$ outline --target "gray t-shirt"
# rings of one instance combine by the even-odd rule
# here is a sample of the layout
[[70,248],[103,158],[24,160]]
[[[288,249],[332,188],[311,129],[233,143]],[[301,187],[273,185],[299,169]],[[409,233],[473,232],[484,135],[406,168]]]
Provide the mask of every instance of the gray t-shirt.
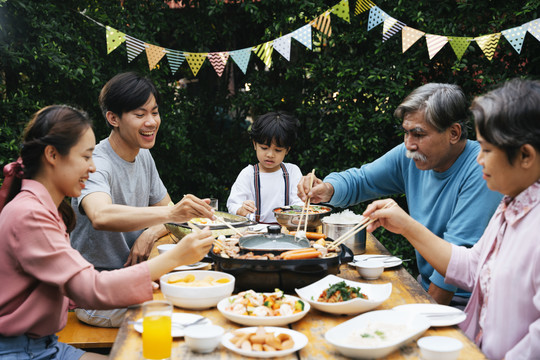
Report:
[[77,216],[77,222],[76,227],[70,236],[72,246],[76,249],[91,263],[99,270],[109,270],[122,268],[128,257],[132,246],[143,230],[128,232],[115,232],[95,230],[83,209],[79,205],[84,197],[95,192],[104,192],[110,196],[113,204],[143,207],[153,205],[165,198],[167,191],[159,176],[153,159],[149,150],[145,149],[140,150],[134,162],[127,162],[117,155],[112,148],[108,138],[101,141],[96,147],[93,153],[93,158],[96,168],[96,172],[91,174],[80,196],[71,200],[71,204]]

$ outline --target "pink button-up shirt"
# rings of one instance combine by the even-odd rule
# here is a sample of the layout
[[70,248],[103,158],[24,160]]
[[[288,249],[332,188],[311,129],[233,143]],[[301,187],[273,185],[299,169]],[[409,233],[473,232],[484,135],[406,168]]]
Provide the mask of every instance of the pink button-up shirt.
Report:
[[123,307],[152,299],[152,288],[150,275],[147,264],[143,263],[123,269],[109,272],[97,272],[70,244],[65,225],[49,193],[41,183],[31,180],[23,180],[22,190],[2,211],[0,217],[0,336],[16,336],[25,334],[31,337],[40,337],[53,334],[62,329],[66,323],[69,298],[73,299],[80,307],[105,309]]
[[[467,318],[460,326],[471,340],[479,334],[479,317],[483,296],[485,304],[485,318],[482,335],[481,349],[490,359],[540,359],[540,182],[536,182],[513,199],[505,197],[494,214],[482,237],[472,249],[453,246],[451,259],[446,274],[446,281],[462,288],[472,290],[471,298],[466,308]],[[491,282],[487,294],[480,294],[479,275],[494,241],[498,237],[499,252],[494,256],[491,268]]]

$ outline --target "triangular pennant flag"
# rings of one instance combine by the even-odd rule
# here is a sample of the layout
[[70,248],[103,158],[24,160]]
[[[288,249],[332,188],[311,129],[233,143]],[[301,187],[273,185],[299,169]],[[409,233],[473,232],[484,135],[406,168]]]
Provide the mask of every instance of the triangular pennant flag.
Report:
[[350,23],[349,2],[348,0],[342,0],[337,4],[335,5],[329,10],[339,17]]
[[430,60],[431,59],[435,56],[448,41],[448,37],[444,36],[429,34],[425,34],[428,50]]
[[[311,25],[315,28],[329,37],[329,35],[330,37],[332,32],[331,23],[330,12],[328,11],[326,12],[310,22],[310,26]],[[273,47],[276,47],[275,43]]]
[[298,29],[291,33],[292,37],[298,41],[311,50],[312,48],[312,34],[311,30],[312,28],[310,24],[308,24],[302,27],[303,28]]
[[391,17],[389,17],[384,21],[383,32],[383,42],[387,40],[396,33],[400,31],[405,25],[404,23],[398,20]]
[[165,54],[165,49],[161,47],[154,45],[145,43],[146,48],[146,52],[148,60],[149,66],[150,71],[154,69],[159,61],[162,59]]
[[227,52],[216,52],[212,53],[209,53],[208,56],[210,62],[214,68],[219,77],[221,77],[223,73],[226,64],[229,57],[229,53]]
[[375,6],[375,4],[369,0],[356,0],[355,13],[355,15],[358,15],[363,12],[367,11],[373,7]]
[[405,26],[402,30],[402,51],[403,53],[419,39],[426,34],[423,32],[407,26]]
[[501,35],[501,33],[497,33],[493,34],[490,34],[475,38],[474,39],[482,50],[488,59],[489,60],[491,61],[495,52],[497,46]]
[[368,21],[368,31],[369,31],[387,19],[389,16],[377,6],[375,6],[370,9]]
[[179,51],[176,50],[166,49],[166,54],[169,64],[170,67],[172,71],[172,74],[175,74],[178,69],[185,59],[185,57],[183,53]]
[[274,40],[273,44],[273,48],[280,54],[289,61],[290,61],[291,40],[292,34],[288,34],[286,35]]
[[267,67],[271,66],[272,61],[271,57],[273,52],[273,41],[269,41],[269,42],[264,43],[257,46],[253,48],[253,50],[260,59],[264,62]]
[[520,54],[522,47],[527,30],[527,24],[523,24],[523,25],[509,29],[501,31],[502,35],[504,35],[507,41],[513,46],[515,50]]
[[206,57],[207,57],[207,53],[194,53],[184,52],[184,55],[195,77],[197,74],[204,62]]
[[526,24],[528,32],[532,34],[539,42],[540,40],[540,19],[536,19]]
[[121,44],[126,40],[125,34],[109,26],[106,26],[106,32],[107,50],[107,54],[111,53],[114,50]]
[[230,56],[242,71],[245,75],[246,73],[247,67],[249,62],[252,50],[252,48],[246,48],[241,50],[237,50],[229,52]]
[[126,44],[127,48],[128,62],[130,62],[145,49],[144,42],[141,41],[128,35],[126,35]]
[[449,35],[448,39],[458,59],[459,60],[460,60],[470,44],[470,41],[473,39],[469,37],[450,37]]

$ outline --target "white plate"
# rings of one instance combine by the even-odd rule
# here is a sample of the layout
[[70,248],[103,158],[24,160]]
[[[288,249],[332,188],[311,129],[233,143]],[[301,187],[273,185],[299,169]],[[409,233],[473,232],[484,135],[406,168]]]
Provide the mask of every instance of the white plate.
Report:
[[365,261],[366,260],[371,259],[375,259],[383,261],[385,268],[390,268],[395,267],[401,265],[403,261],[399,258],[394,256],[384,257],[379,256],[381,255],[371,254],[365,254],[361,255],[355,255],[354,257],[354,262],[351,263],[349,263],[350,265],[355,266],[354,263],[355,262]]
[[[172,337],[184,337],[184,328],[180,326],[175,326],[175,324],[182,325],[191,323],[203,317],[199,315],[187,313],[173,313],[172,318]],[[134,329],[138,332],[142,334],[143,330],[142,318],[136,321],[134,325]],[[201,325],[213,323],[207,318],[206,320],[199,323]]]
[[[416,314],[391,310],[380,310],[365,313],[347,321],[329,330],[325,334],[325,339],[336,348],[339,352],[348,357],[363,359],[371,359],[384,357],[397,350],[402,346],[420,337],[429,327],[429,322],[426,317]],[[349,343],[348,339],[354,331],[364,329],[369,323],[385,323],[402,325],[406,325],[410,331],[402,333],[394,339],[384,345],[374,346],[370,347],[357,345]]]
[[[445,305],[435,304],[405,304],[393,308],[393,310],[405,312],[411,312],[417,314],[423,314],[429,321],[432,327],[450,326],[458,324],[462,322],[466,319],[466,313],[459,309]],[[441,313],[441,317],[437,315]]]
[[[217,308],[221,313],[225,317],[229,320],[247,326],[284,326],[297,321],[304,317],[310,309],[310,304],[304,301],[304,310],[300,312],[287,316],[261,316],[239,315],[233,313],[224,309],[238,296],[236,295],[230,297],[223,299],[217,304]],[[285,295],[286,298],[291,298],[296,301],[301,299],[295,296]]]
[[[307,345],[308,339],[305,335],[299,332],[285,328],[277,327],[265,327],[266,332],[272,332],[277,335],[283,333],[290,335],[294,343],[293,348],[289,349],[270,352],[264,351],[248,351],[240,349],[230,342],[230,339],[235,336],[230,332],[224,335],[222,341],[222,345],[228,349],[243,356],[263,358],[281,357],[298,351]],[[255,333],[258,327],[249,327],[236,330],[248,333]]]
[[173,269],[179,271],[188,270],[194,270],[203,268],[209,265],[212,265],[212,263],[202,262],[199,262],[188,265],[183,265],[175,268]]
[[[392,283],[382,284],[373,284],[361,283],[344,279],[333,275],[329,275],[318,281],[300,289],[295,289],[297,294],[314,308],[326,312],[334,314],[357,314],[374,309],[387,299],[388,299],[392,291]],[[360,291],[368,296],[368,299],[355,298],[355,299],[337,303],[328,303],[316,301],[321,293],[331,285],[335,284],[344,280],[348,286],[355,287],[360,287]]]

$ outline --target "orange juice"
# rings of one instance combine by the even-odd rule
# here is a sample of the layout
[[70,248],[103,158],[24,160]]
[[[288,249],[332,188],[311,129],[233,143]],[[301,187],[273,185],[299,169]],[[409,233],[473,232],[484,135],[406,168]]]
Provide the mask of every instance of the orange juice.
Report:
[[143,357],[146,359],[165,359],[170,358],[171,354],[172,341],[171,328],[171,317],[162,315],[148,315],[143,318],[143,331],[142,335],[143,343]]

